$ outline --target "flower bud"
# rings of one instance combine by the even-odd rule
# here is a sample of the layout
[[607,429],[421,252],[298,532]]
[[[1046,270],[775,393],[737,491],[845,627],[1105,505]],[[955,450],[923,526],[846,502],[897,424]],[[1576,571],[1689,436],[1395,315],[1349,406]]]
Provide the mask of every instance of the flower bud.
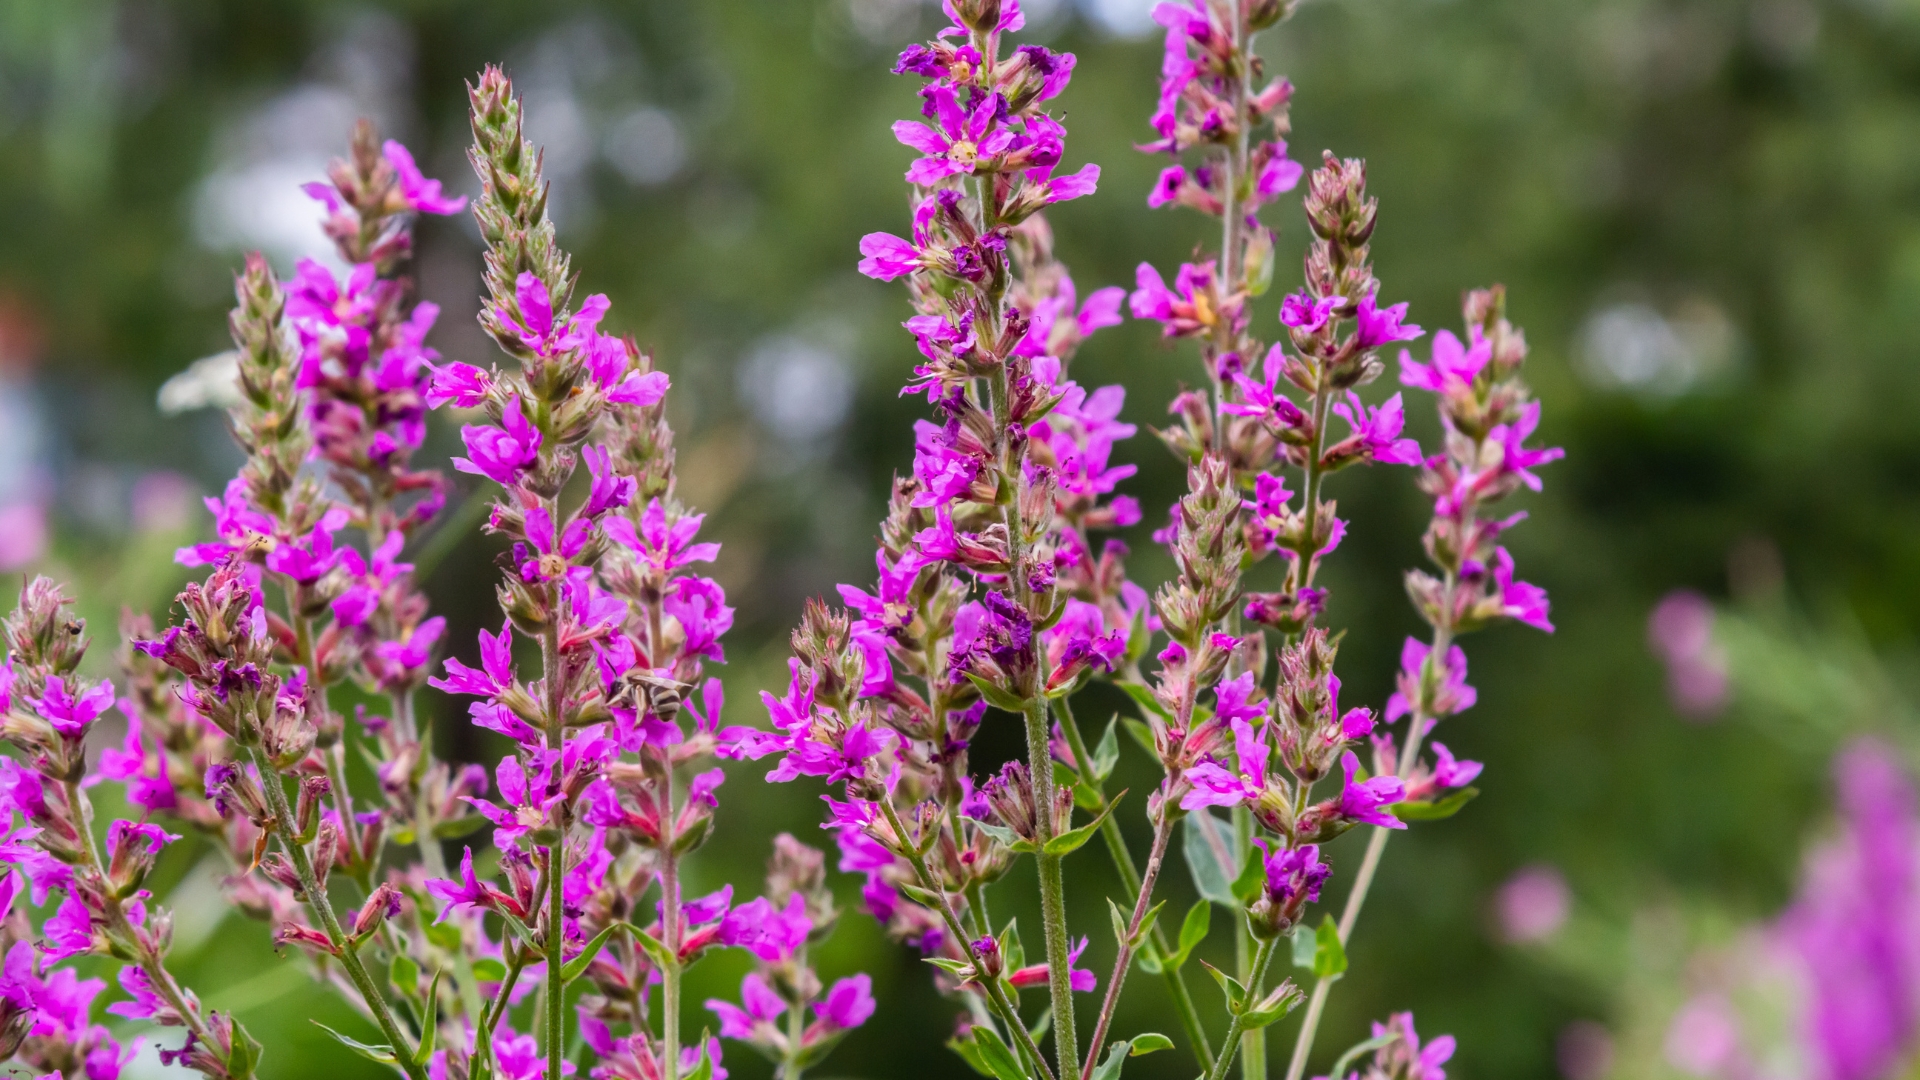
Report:
[[382,882],[372,892],[354,918],[351,932],[356,939],[364,937],[378,928],[385,920],[398,916],[401,909],[401,893],[389,883]]

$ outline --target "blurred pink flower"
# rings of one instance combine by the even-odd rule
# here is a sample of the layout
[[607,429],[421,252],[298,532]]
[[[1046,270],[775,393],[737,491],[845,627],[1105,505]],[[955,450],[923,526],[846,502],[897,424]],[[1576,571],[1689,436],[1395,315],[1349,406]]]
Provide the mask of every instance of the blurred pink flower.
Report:
[[1692,590],[1675,590],[1662,599],[1650,614],[1648,624],[1648,646],[1667,668],[1669,697],[1675,709],[1689,719],[1704,721],[1716,718],[1725,708],[1729,694],[1727,663],[1724,651],[1713,639],[1714,609],[1709,599]]
[[1541,941],[1551,937],[1561,929],[1570,914],[1571,894],[1567,882],[1559,870],[1547,864],[1535,864],[1520,869],[1496,891],[1494,906],[1501,935],[1510,943],[1528,943]]
[[170,533],[180,531],[192,523],[200,492],[197,484],[180,473],[163,469],[145,473],[133,483],[130,500],[130,517],[134,530],[139,533]]
[[36,561],[45,551],[48,540],[48,525],[46,511],[39,503],[32,501],[21,501],[0,507],[0,572],[15,572]]
[[1691,1075],[1707,1077],[1724,1075],[1743,1055],[1738,1017],[1730,1001],[1718,992],[1699,994],[1689,1001],[1676,1016],[1668,1032],[1664,1045],[1665,1059],[1676,1068]]

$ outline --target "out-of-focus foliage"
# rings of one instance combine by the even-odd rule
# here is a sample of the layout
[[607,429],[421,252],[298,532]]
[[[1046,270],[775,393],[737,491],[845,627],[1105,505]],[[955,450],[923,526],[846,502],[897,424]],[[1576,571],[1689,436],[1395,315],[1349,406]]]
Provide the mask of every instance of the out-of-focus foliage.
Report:
[[[1545,859],[1564,869],[1578,901],[1627,916],[1660,896],[1748,915],[1778,910],[1825,802],[1826,754],[1735,725],[1691,726],[1674,717],[1641,638],[1646,610],[1676,583],[1724,593],[1727,553],[1756,536],[1773,544],[1797,590],[1848,612],[1862,639],[1883,647],[1909,639],[1920,616],[1920,304],[1920,3],[1892,0],[1311,0],[1262,47],[1296,81],[1294,154],[1366,156],[1383,211],[1373,250],[1386,291],[1429,328],[1453,325],[1461,290],[1499,279],[1534,346],[1546,441],[1568,447],[1518,556],[1555,598],[1554,638],[1505,631],[1470,643],[1481,704],[1451,725],[1450,746],[1488,764],[1481,800],[1392,848],[1333,1002],[1320,1068],[1388,1010],[1413,1007],[1423,1029],[1457,1034],[1461,1074],[1487,1078],[1552,1075],[1556,1042],[1575,1020],[1623,1025],[1653,1007],[1621,958],[1597,981],[1499,944],[1488,928],[1490,892],[1518,866]],[[244,246],[262,246],[281,268],[322,245],[296,184],[315,177],[361,112],[410,142],[430,175],[462,177],[464,78],[499,59],[528,91],[532,136],[546,146],[564,242],[680,388],[683,485],[727,546],[716,571],[742,608],[728,695],[742,713],[774,678],[801,598],[871,574],[861,559],[891,471],[907,460],[916,405],[894,396],[912,357],[899,296],[853,273],[859,235],[902,226],[906,159],[887,126],[913,110],[912,85],[885,73],[893,52],[935,17],[915,0],[656,0],[633,3],[0,1],[0,385],[46,420],[24,482],[53,506],[54,552],[103,630],[120,599],[152,605],[170,590],[164,551],[180,528],[178,489],[153,487],[162,467],[213,490],[235,462],[212,411],[162,418],[151,405],[163,379],[223,347],[230,275]],[[1103,164],[1102,191],[1053,215],[1061,253],[1084,290],[1130,280],[1137,260],[1171,263],[1200,240],[1199,219],[1144,208],[1157,163],[1130,148],[1146,136],[1160,49],[1136,0],[1031,3],[1037,35],[1081,58],[1063,108],[1075,158]],[[1404,470],[1343,479],[1342,508],[1366,523],[1328,565],[1336,625],[1354,625],[1341,672],[1354,693],[1384,700],[1407,612],[1397,572],[1415,561],[1422,506]],[[316,1075],[345,1065],[308,1030],[306,996],[279,974],[259,926],[208,918],[195,976],[215,1006],[245,1009],[279,1076]],[[963,1075],[961,1063],[926,1044],[932,998],[919,965],[853,920],[835,944],[874,970],[882,1014],[835,1058],[852,1075]],[[450,357],[477,360],[478,236],[457,220],[422,223],[422,292],[443,307],[437,346]],[[1128,419],[1150,424],[1190,367],[1143,326],[1096,338],[1077,369],[1084,382],[1127,381]],[[809,831],[820,810],[809,791],[764,788],[738,771],[720,835],[761,836],[771,820]],[[429,585],[457,643],[485,618],[484,541],[442,562]],[[1156,524],[1178,473],[1145,435],[1120,452],[1144,466],[1134,488]],[[1074,881],[1075,921],[1098,939],[1107,879]],[[702,854],[712,872],[750,875],[765,853],[724,841]],[[1136,979],[1120,1026],[1155,1027],[1159,988]],[[1278,209],[1283,287],[1305,230]],[[481,755],[442,701],[444,746]],[[1014,752],[1016,734],[985,732],[982,753]],[[1129,1075],[1179,1067],[1165,1054],[1129,1066]]]

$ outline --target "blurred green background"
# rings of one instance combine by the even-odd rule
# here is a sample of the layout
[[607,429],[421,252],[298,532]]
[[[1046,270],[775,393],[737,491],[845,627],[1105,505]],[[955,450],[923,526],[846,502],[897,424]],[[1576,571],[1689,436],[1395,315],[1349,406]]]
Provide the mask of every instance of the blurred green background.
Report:
[[[1725,595],[1729,562],[1783,566],[1790,592],[1852,621],[1869,647],[1898,651],[1920,613],[1920,372],[1920,4],[1909,0],[1310,0],[1260,48],[1296,85],[1294,157],[1365,156],[1382,212],[1373,248],[1384,293],[1429,329],[1457,326],[1461,291],[1499,280],[1531,342],[1546,443],[1568,448],[1510,542],[1524,576],[1552,591],[1557,635],[1502,628],[1467,642],[1481,703],[1441,733],[1455,752],[1487,762],[1483,796],[1459,816],[1394,841],[1321,1040],[1320,1068],[1387,1011],[1413,1008],[1423,1032],[1458,1035],[1457,1076],[1626,1076],[1633,1059],[1560,1052],[1581,1024],[1623,1025],[1634,1004],[1622,963],[1577,971],[1500,941],[1489,898],[1517,868],[1545,861],[1566,874],[1579,910],[1616,923],[1675,897],[1744,919],[1777,910],[1827,803],[1825,749],[1678,717],[1644,641],[1647,610],[1675,585]],[[655,0],[615,3],[0,0],[0,561],[26,558],[39,525],[103,632],[119,602],[158,608],[178,583],[167,552],[206,520],[188,496],[217,490],[238,460],[213,410],[161,415],[156,390],[195,359],[224,349],[231,274],[245,248],[262,247],[281,270],[323,244],[299,182],[316,179],[362,113],[411,146],[427,172],[469,192],[462,80],[498,60],[528,94],[529,134],[545,146],[560,231],[588,290],[612,295],[611,327],[638,335],[674,376],[683,495],[706,510],[738,617],[725,670],[735,723],[760,719],[754,693],[784,679],[785,635],[805,597],[871,578],[870,543],[891,472],[909,462],[915,401],[895,397],[913,358],[904,293],[854,274],[858,236],[906,227],[900,148],[887,125],[913,111],[915,83],[886,74],[894,51],[940,25],[920,0]],[[1063,110],[1071,165],[1101,163],[1101,191],[1052,215],[1059,248],[1082,290],[1128,282],[1142,258],[1168,269],[1210,234],[1202,218],[1144,207],[1159,161],[1141,154],[1161,53],[1142,0],[1029,0],[1032,39],[1080,56]],[[1327,571],[1349,696],[1381,703],[1412,618],[1398,576],[1416,562],[1425,509],[1405,469],[1341,475],[1335,492],[1355,528]],[[222,919],[209,882],[185,879],[187,969],[212,1006],[239,1009],[283,1078],[356,1068],[305,1022],[346,1012],[269,951],[263,927]],[[882,1011],[834,1055],[823,1075],[963,1077],[923,964],[849,912],[821,972],[873,971]],[[751,767],[729,769],[718,833],[694,873],[754,893],[770,821],[819,843],[817,789],[763,786]],[[479,237],[465,216],[420,226],[420,293],[444,309],[434,342],[447,357],[487,364],[492,352],[477,328]],[[1155,424],[1179,383],[1200,377],[1192,356],[1132,323],[1097,336],[1075,368],[1079,382],[1128,384],[1127,420]],[[438,566],[427,585],[462,657],[490,616],[490,550],[477,538]],[[1104,979],[1108,869],[1086,854],[1069,891]],[[1142,466],[1131,486],[1156,524],[1181,476],[1145,432],[1119,453]],[[1297,278],[1298,204],[1270,208],[1283,254],[1261,323]],[[1135,976],[1119,1028],[1170,1028],[1157,981]],[[436,696],[444,751],[484,755],[449,702]],[[692,999],[733,990],[740,964],[706,964]],[[1129,1076],[1185,1077],[1183,1052],[1136,1061]],[[1141,529],[1132,570],[1150,586],[1166,570]],[[976,768],[1014,752],[1017,732],[984,732]],[[1153,776],[1136,758],[1119,780],[1143,791]],[[1091,694],[1080,715],[1102,721],[1115,704]],[[1350,870],[1364,841],[1350,837],[1332,855]],[[1436,423],[1416,406],[1413,433],[1431,442]],[[731,1049],[741,1080],[765,1068]],[[1192,893],[1176,872],[1173,910]]]

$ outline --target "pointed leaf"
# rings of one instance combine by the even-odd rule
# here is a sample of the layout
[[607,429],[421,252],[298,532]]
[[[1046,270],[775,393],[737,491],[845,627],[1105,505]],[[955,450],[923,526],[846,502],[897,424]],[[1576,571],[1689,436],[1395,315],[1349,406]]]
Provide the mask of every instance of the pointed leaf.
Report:
[[1184,827],[1183,850],[1188,867],[1197,891],[1209,900],[1237,910],[1241,905],[1233,891],[1234,869],[1240,866],[1235,836],[1231,827],[1208,810],[1202,809],[1188,814]]
[[1179,931],[1178,951],[1166,959],[1167,966],[1175,970],[1184,966],[1195,948],[1205,940],[1210,928],[1211,902],[1203,898],[1195,903],[1189,910]]
[[980,1025],[973,1028],[975,1046],[981,1060],[991,1075],[1001,1080],[1029,1080],[1015,1055],[998,1033],[989,1026]]
[[1327,915],[1316,929],[1314,937],[1316,945],[1313,963],[1314,974],[1321,978],[1334,978],[1344,974],[1347,968],[1347,960],[1337,927],[1331,915]]
[[413,1056],[413,1063],[423,1066],[431,1059],[434,1053],[437,1025],[438,993],[444,970],[437,970],[432,980],[427,994],[421,1026],[421,1036]]
[[1024,966],[1025,956],[1018,928],[1017,918],[1010,918],[1005,925],[998,936],[1004,966],[1006,970],[1017,970]]
[[499,960],[489,957],[483,957],[472,962],[471,969],[477,982],[499,983],[504,982],[507,976],[507,966]]
[[[1170,722],[1172,718],[1165,707],[1155,698],[1150,688],[1141,684],[1128,682],[1115,684],[1140,707],[1142,716],[1153,715]],[[1149,748],[1151,751],[1151,744],[1149,740]]]
[[418,981],[421,973],[418,963],[406,954],[399,954],[394,957],[389,966],[389,978],[392,985],[407,997],[411,997],[418,991]]
[[485,817],[476,814],[454,819],[436,822],[432,831],[435,838],[444,840],[459,839],[475,833],[489,823]]
[[1477,788],[1469,786],[1456,790],[1439,801],[1403,802],[1392,805],[1388,809],[1398,818],[1404,821],[1425,821],[1442,820],[1453,816],[1479,793]]
[[1069,854],[1085,844],[1094,834],[1101,824],[1119,803],[1126,793],[1123,791],[1108,802],[1098,815],[1085,825],[1054,836],[1043,845],[1042,853],[1053,856],[1062,856]]
[[380,1063],[392,1065],[398,1064],[398,1059],[391,1047],[385,1044],[367,1044],[347,1036],[316,1020],[311,1022],[325,1031],[337,1041],[364,1057]]
[[1236,1015],[1242,1010],[1247,994],[1246,988],[1236,979],[1228,975],[1213,965],[1203,960],[1202,964],[1220,987],[1227,1000],[1230,1012]]
[[699,1041],[700,1052],[699,1061],[695,1069],[685,1077],[685,1080],[711,1080],[714,1069],[714,1063],[711,1057],[711,1038],[710,1029],[703,1028]]
[[1169,1037],[1158,1033],[1146,1033],[1133,1037],[1128,1056],[1137,1057],[1160,1050],[1173,1048],[1175,1044]]
[[1013,852],[1020,853],[1030,853],[1038,850],[1033,843],[1020,837],[1009,828],[975,819],[968,819],[973,821],[974,827],[990,836]]
[[990,704],[1003,710],[1016,714],[1024,713],[1025,704],[1022,699],[996,686],[972,672],[964,672],[967,678]]
[[923,961],[938,967],[954,975],[963,977],[971,974],[972,965],[965,961],[941,957],[924,957]]
[[1242,1014],[1243,1027],[1248,1030],[1256,1030],[1269,1025],[1288,1015],[1305,998],[1302,993],[1289,979],[1284,981]]
[[677,959],[664,944],[650,934],[629,922],[624,924],[627,931],[657,967],[664,971],[677,965]]
[[1249,905],[1258,896],[1265,884],[1264,862],[1258,849],[1250,846],[1239,874],[1231,885],[1232,891],[1237,901],[1243,905]]
[[1152,729],[1145,723],[1132,717],[1122,717],[1122,725],[1132,739],[1149,755],[1158,756],[1158,751],[1155,745]]
[[1119,1080],[1126,1058],[1130,1043],[1126,1041],[1116,1041],[1110,1044],[1106,1055],[1093,1071],[1088,1080]]
[[565,964],[560,971],[563,985],[571,982],[580,977],[605,945],[609,938],[621,927],[621,923],[613,923],[604,928],[588,943],[580,954]]
[[1291,953],[1293,962],[1296,967],[1311,971],[1314,966],[1314,961],[1317,950],[1317,937],[1312,929],[1304,925],[1296,925],[1290,933]]
[[1117,712],[1107,726],[1104,733],[1092,753],[1091,769],[1097,781],[1102,782],[1109,778],[1117,765],[1119,757],[1119,749],[1117,739],[1117,725],[1120,718]]
[[986,1066],[972,1037],[964,1039],[955,1037],[947,1040],[945,1046],[958,1055],[979,1075],[989,1077],[994,1075]]

